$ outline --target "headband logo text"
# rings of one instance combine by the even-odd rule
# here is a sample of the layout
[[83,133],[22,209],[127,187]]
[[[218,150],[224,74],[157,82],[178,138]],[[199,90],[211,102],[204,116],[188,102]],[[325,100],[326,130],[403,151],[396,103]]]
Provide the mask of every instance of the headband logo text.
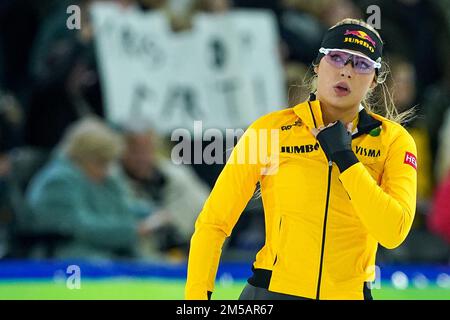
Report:
[[360,38],[361,39],[357,39],[350,37],[345,37],[344,42],[355,43],[356,43],[363,46],[367,48],[373,53],[374,51],[374,47],[376,47],[376,43],[366,32],[362,31],[354,31],[346,30],[345,34],[343,35],[348,35]]

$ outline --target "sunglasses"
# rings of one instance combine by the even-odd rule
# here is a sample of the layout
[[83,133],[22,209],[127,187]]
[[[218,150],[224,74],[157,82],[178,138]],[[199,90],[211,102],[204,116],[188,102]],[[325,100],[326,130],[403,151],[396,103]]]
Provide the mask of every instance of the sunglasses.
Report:
[[364,55],[355,53],[340,49],[330,49],[320,48],[319,52],[325,55],[326,61],[337,68],[343,68],[347,63],[351,62],[354,69],[356,73],[361,74],[369,74],[376,69],[381,69],[381,62],[376,62],[365,56]]

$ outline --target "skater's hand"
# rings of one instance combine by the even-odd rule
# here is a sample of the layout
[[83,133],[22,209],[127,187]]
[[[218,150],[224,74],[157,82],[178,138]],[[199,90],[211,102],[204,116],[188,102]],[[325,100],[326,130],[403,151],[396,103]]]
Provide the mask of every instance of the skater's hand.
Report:
[[322,126],[318,128],[311,129],[311,133],[316,137],[319,142],[321,147],[329,161],[335,162],[341,172],[345,171],[349,167],[358,161],[352,150],[352,132],[353,124],[351,123],[344,125],[340,120],[327,125],[326,127]]

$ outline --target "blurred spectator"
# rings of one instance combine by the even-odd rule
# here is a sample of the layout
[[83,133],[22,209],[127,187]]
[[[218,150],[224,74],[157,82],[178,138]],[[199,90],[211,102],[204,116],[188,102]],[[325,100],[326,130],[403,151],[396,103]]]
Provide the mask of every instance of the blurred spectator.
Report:
[[231,0],[196,0],[194,6],[197,12],[198,11],[213,13],[222,13],[226,12],[230,10],[232,6],[232,4]]
[[363,19],[363,14],[359,8],[350,0],[329,0],[325,1],[321,1],[324,5],[322,9],[319,14],[320,19],[325,25],[328,28],[334,25],[343,19],[350,17],[357,19]]
[[172,31],[179,32],[188,30],[192,28],[194,15],[199,12],[214,13],[224,13],[230,10],[232,6],[231,0],[166,0],[163,7],[171,23]]
[[80,1],[76,2],[81,8],[81,30],[69,30],[66,26],[67,15],[66,10],[68,2],[64,0],[44,21],[38,33],[33,50],[30,66],[32,79],[32,83],[25,125],[25,141],[27,145],[50,150],[56,145],[67,126],[84,115],[93,114],[103,117],[103,102],[93,44],[92,35],[88,12],[88,6],[93,1]]
[[[166,5],[168,0],[137,0],[137,2],[138,6],[142,8],[144,10],[152,10],[163,9]],[[134,2],[133,0],[129,0],[129,2]]]
[[10,209],[9,202],[9,193],[8,176],[10,172],[10,162],[7,155],[0,151],[0,258],[6,255],[8,251],[8,240],[10,232],[10,227],[12,219],[12,213]]
[[30,0],[1,0],[0,6],[0,86],[12,91],[17,94],[23,94],[29,83],[28,61],[33,41],[39,22],[38,6],[47,7],[48,0],[38,2]]
[[93,58],[83,54],[83,50],[80,45],[69,40],[63,40],[49,48],[48,69],[42,71],[33,88],[25,124],[25,141],[27,145],[50,150],[57,144],[68,125],[85,115],[92,114],[103,115],[103,110],[97,74],[93,65]]
[[167,226],[156,232],[151,240],[158,250],[168,253],[177,253],[187,254],[186,250],[194,229],[194,223],[209,193],[209,189],[188,167],[175,165],[169,160],[157,156],[156,136],[151,131],[127,131],[125,135],[126,139],[126,146],[122,161],[122,165],[131,197],[136,201],[155,203],[170,222]]
[[123,181],[109,173],[111,167],[121,154],[123,147],[121,138],[99,121],[94,119],[86,119],[74,124],[66,134],[61,147],[61,153],[56,153],[52,160],[34,178],[27,193],[27,197],[31,210],[32,216],[28,222],[28,229],[36,232],[57,234],[65,238],[55,249],[53,256],[60,258],[128,258],[137,256],[136,245],[138,235],[148,235],[155,227],[154,221],[147,219],[139,222],[127,198],[123,188]]
[[[423,105],[424,117],[430,139],[430,154],[432,159],[433,167],[432,177],[436,183],[445,178],[448,166],[450,166],[450,147],[448,138],[450,134],[450,60],[447,58],[441,61],[445,74],[443,81],[439,82],[428,88],[426,92]],[[450,31],[450,23],[449,28]]]
[[309,65],[317,54],[323,34],[326,30],[325,26],[320,22],[318,13],[322,10],[324,6],[322,0],[311,1],[297,0],[233,0],[235,7],[240,8],[269,9],[275,14],[277,20],[282,43],[280,44],[283,58],[284,61],[293,61]]
[[20,138],[20,134],[22,115],[20,106],[14,96],[0,92],[0,258],[9,252],[9,239],[12,232],[14,212],[12,198],[11,175],[12,171],[11,156],[11,150],[16,147]]
[[317,52],[320,46],[320,42],[325,31],[339,21],[347,17],[358,18],[362,17],[360,10],[349,0],[339,0],[335,1],[325,0],[319,0],[314,2],[303,0],[285,0],[280,3],[282,3],[279,18],[281,36],[288,48],[288,60],[294,60],[305,64],[310,65],[313,59],[317,56]]
[[196,5],[196,0],[137,0],[138,6],[144,11],[157,10],[161,10],[167,17],[170,22],[171,28],[173,32],[180,32],[188,30],[192,28],[192,22],[193,16],[197,10]]
[[417,112],[422,113],[421,104],[423,102],[425,90],[431,85],[437,83],[444,78],[442,62],[447,60],[449,45],[448,41],[442,40],[450,38],[447,20],[436,1],[430,0],[394,0],[390,1],[374,0],[354,0],[364,12],[369,5],[376,5],[380,7],[381,19],[381,27],[383,31],[386,53],[404,56],[413,63],[416,71],[417,89],[419,107]]
[[320,40],[325,30],[324,26],[317,18],[306,13],[298,12],[290,10],[285,10],[280,17],[280,30],[282,38],[286,46],[287,50],[285,59],[297,61],[309,65],[315,57],[320,46]]
[[434,199],[432,207],[429,213],[428,221],[428,225],[431,230],[444,239],[450,245],[450,181],[450,169],[446,176],[439,185],[436,190]]
[[23,122],[23,113],[22,108],[14,95],[4,92],[0,88],[0,150],[4,152],[9,151],[20,144],[21,138],[21,133]]
[[450,170],[450,143],[449,139],[450,135],[450,105],[446,112],[441,116],[443,119],[443,124],[440,130],[439,135],[439,145],[437,153],[436,166],[437,182],[440,182],[446,178],[447,174]]
[[[420,160],[420,170],[418,170],[417,194],[418,200],[417,210],[419,214],[425,214],[428,209],[428,201],[431,196],[433,184],[432,173],[432,160],[430,156],[430,147],[429,138],[426,126],[421,115],[415,115],[413,119],[406,124],[408,130],[413,137],[416,143],[418,156]],[[392,55],[387,58],[390,66],[392,77],[389,84],[392,88],[394,102],[399,112],[402,112],[414,107],[417,110],[416,74],[414,65],[405,57]],[[417,223],[421,216],[414,222]]]
[[[398,248],[392,251],[388,251],[383,248],[379,248],[378,253],[379,261],[385,263],[414,262],[418,263],[431,262],[447,262],[449,250],[443,241],[429,230],[428,215],[432,201],[431,197],[433,192],[432,159],[431,157],[429,136],[425,122],[422,116],[416,113],[413,119],[405,124],[408,130],[415,140],[416,144],[419,162],[418,178],[417,183],[417,199],[416,214],[411,232],[405,242]],[[388,85],[392,87],[393,96],[394,102],[400,112],[402,112],[412,107],[417,107],[417,93],[416,80],[417,82],[415,67],[405,56],[391,54],[386,58],[391,68],[392,77],[388,79]]]
[[392,77],[390,85],[393,87],[393,96],[395,104],[399,112],[402,112],[415,106],[417,102],[416,81],[416,71],[414,66],[406,57],[397,55],[391,55],[386,58],[390,66]]

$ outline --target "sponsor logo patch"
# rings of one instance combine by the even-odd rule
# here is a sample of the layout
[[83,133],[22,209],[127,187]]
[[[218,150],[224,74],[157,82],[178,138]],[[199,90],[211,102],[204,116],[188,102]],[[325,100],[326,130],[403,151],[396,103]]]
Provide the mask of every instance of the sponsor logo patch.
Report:
[[319,143],[314,144],[316,145],[309,144],[307,145],[287,146],[281,146],[281,153],[289,153],[296,154],[309,153],[315,151],[317,151],[319,148]]
[[417,160],[415,155],[409,152],[407,152],[405,153],[404,164],[407,164],[411,166],[415,169],[417,170]]
[[302,123],[300,119],[296,120],[293,124],[287,125],[282,126],[281,129],[283,131],[289,130],[294,126],[301,126]]
[[374,49],[376,45],[375,41],[366,33],[363,31],[353,31],[347,30],[344,35],[345,36],[349,35],[351,37],[345,37],[344,42],[356,43],[369,49],[372,53],[375,51]]
[[355,153],[361,155],[361,156],[374,157],[379,157],[381,156],[381,152],[380,149],[373,149],[365,148],[360,146],[356,146],[355,151]]

